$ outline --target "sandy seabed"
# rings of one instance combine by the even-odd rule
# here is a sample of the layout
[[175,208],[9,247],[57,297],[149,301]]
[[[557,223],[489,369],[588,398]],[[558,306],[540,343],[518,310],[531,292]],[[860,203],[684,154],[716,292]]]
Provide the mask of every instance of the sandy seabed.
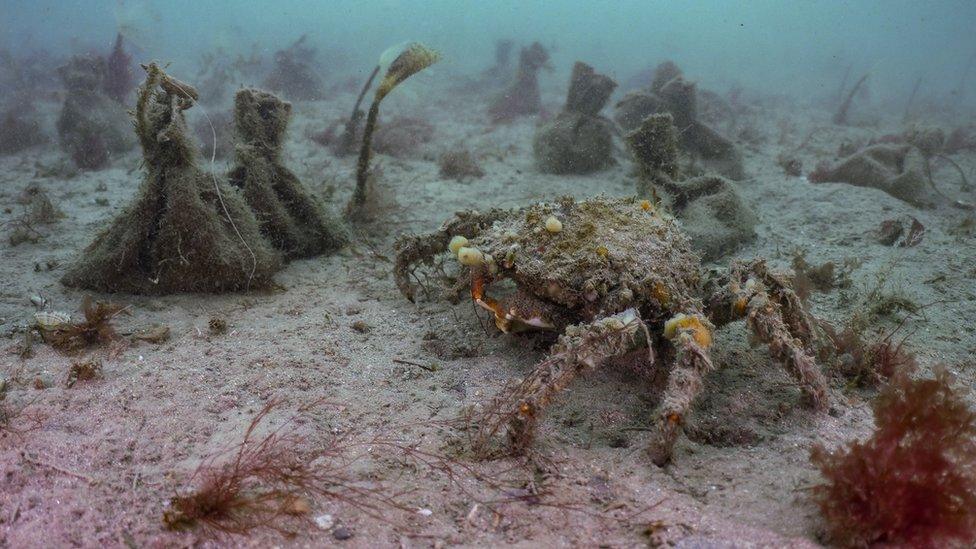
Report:
[[[40,175],[65,158],[54,146],[41,146],[0,160],[0,222],[9,222],[21,213],[15,198],[30,184],[45,190],[66,217],[40,229],[44,237],[34,243],[0,243],[0,332],[5,336],[0,372],[8,382],[6,402],[22,404],[38,422],[21,434],[7,433],[0,438],[0,546],[182,546],[213,543],[246,546],[526,546],[638,546],[662,542],[680,547],[817,546],[823,529],[808,490],[820,477],[808,459],[812,444],[836,445],[871,432],[870,391],[852,390],[834,375],[830,414],[818,415],[799,405],[799,390],[761,346],[752,347],[742,321],[719,331],[713,357],[718,370],[710,375],[670,466],[658,469],[643,453],[657,395],[626,368],[606,367],[573,384],[545,417],[536,448],[550,468],[532,472],[515,460],[464,463],[487,476],[504,480],[508,490],[469,479],[462,488],[434,470],[408,467],[375,451],[356,467],[358,477],[382,482],[418,513],[393,513],[388,521],[377,520],[343,503],[312,497],[311,516],[331,515],[331,528],[310,521],[289,538],[268,530],[212,541],[195,532],[167,532],[160,521],[167,502],[204,458],[239,441],[251,418],[273,397],[286,399],[268,420],[278,426],[304,404],[322,399],[343,405],[310,414],[311,430],[391,437],[436,452],[447,452],[458,434],[444,427],[466,407],[483,401],[530,370],[546,351],[522,338],[500,335],[467,301],[455,305],[433,298],[412,305],[399,294],[392,280],[392,243],[398,234],[432,231],[456,209],[510,207],[562,196],[629,195],[634,189],[633,165],[619,140],[616,166],[590,176],[540,175],[532,158],[533,117],[492,127],[482,109],[444,87],[395,94],[382,106],[386,117],[407,113],[434,125],[434,140],[402,158],[376,155],[388,206],[377,223],[357,231],[352,246],[334,255],[292,262],[278,274],[272,291],[225,295],[95,296],[129,306],[114,322],[122,334],[159,323],[171,328],[171,338],[163,344],[120,342],[69,357],[37,342],[31,358],[19,358],[25,328],[37,309],[30,296],[44,298],[47,309],[74,312],[86,293],[65,288],[58,281],[66,266],[135,194],[142,174],[137,150],[105,169],[64,178]],[[812,294],[809,307],[818,317],[841,324],[881,275],[887,288],[927,307],[903,328],[924,372],[945,363],[970,387],[976,377],[976,251],[971,214],[932,196],[932,207],[919,209],[873,189],[786,176],[776,159],[811,137],[796,154],[808,171],[820,160],[833,158],[839,143],[901,131],[900,114],[858,127],[834,127],[827,110],[782,101],[751,104],[733,132],[749,127],[751,140],[737,139],[749,177],[734,186],[760,217],[757,238],[715,264],[762,255],[777,267],[787,267],[798,250],[812,263],[855,261],[850,287]],[[308,137],[346,114],[355,96],[345,92],[328,101],[296,104],[285,160],[309,188],[340,208],[353,189],[355,157],[338,158]],[[460,144],[476,153],[487,175],[461,182],[439,178],[436,158]],[[883,246],[874,234],[883,220],[913,216],[926,227],[922,243],[913,247]],[[102,378],[66,386],[70,364],[91,358],[102,361]],[[956,191],[955,171],[940,164],[934,177],[947,192]],[[548,110],[558,110],[565,92],[556,82],[543,91]],[[894,328],[904,312],[876,320],[873,328]],[[953,156],[969,174],[976,162],[971,153]],[[211,332],[212,318],[226,320],[226,333]],[[53,126],[58,104],[40,105]],[[351,537],[337,540],[338,527]],[[517,497],[536,489],[539,497]]]

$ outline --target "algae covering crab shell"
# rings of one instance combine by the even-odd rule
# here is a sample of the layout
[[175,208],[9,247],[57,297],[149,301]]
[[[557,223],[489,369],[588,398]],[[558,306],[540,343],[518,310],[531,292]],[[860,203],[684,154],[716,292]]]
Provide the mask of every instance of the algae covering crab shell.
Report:
[[[538,203],[516,211],[495,209],[483,213],[460,212],[446,222],[432,240],[422,237],[404,238],[398,244],[397,283],[408,298],[414,294],[410,278],[415,261],[425,261],[421,255],[446,251],[451,237],[459,235],[468,238],[467,247],[482,251],[487,266],[496,278],[510,278],[528,292],[565,308],[578,311],[585,317],[618,312],[633,304],[654,303],[663,311],[693,296],[699,280],[699,261],[688,240],[671,217],[657,212],[648,201],[635,198],[600,198],[578,201],[569,196],[551,202]],[[552,218],[559,222],[559,231],[548,230]]]
[[[567,197],[552,203],[536,204],[526,209],[523,216],[495,224],[492,234],[472,239],[472,246],[483,246],[483,251],[501,262],[499,269],[508,272],[535,295],[543,296],[569,308],[586,310],[585,316],[619,311],[646,298],[657,299],[663,295],[676,296],[692,295],[697,278],[697,258],[674,221],[642,207],[643,201],[635,199],[577,201]],[[556,232],[547,231],[546,224],[553,218],[559,222],[560,230]],[[663,310],[670,303],[658,303]]]

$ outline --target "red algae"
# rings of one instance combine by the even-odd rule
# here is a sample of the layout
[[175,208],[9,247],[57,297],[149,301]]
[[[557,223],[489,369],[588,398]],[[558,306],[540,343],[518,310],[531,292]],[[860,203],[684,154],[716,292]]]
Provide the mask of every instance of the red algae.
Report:
[[832,540],[846,546],[863,546],[879,543],[890,543],[915,547],[943,547],[950,543],[972,544],[976,539],[976,412],[972,409],[948,372],[940,369],[934,378],[913,380],[900,375],[881,393],[873,405],[876,429],[869,439],[832,452],[818,446],[812,452],[813,463],[821,470],[826,482],[815,487],[813,493],[825,520]]

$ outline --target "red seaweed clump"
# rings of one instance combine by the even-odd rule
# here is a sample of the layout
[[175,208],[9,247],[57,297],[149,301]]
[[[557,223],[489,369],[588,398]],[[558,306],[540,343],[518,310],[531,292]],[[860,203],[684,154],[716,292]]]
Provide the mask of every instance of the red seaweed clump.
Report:
[[[201,536],[226,540],[228,535],[245,535],[258,530],[270,530],[289,537],[311,524],[310,510],[313,498],[344,504],[373,519],[387,521],[389,512],[402,514],[414,511],[381,485],[355,479],[350,467],[362,457],[363,449],[387,448],[409,458],[420,454],[411,448],[378,438],[355,442],[342,435],[334,436],[322,446],[317,446],[299,432],[299,415],[294,416],[262,436],[262,422],[284,402],[279,399],[271,399],[252,419],[240,444],[222,451],[201,463],[192,475],[187,486],[171,497],[161,519],[167,529],[176,531],[197,530]],[[299,414],[309,411],[322,401],[301,407]],[[437,464],[437,460],[425,454],[421,463]]]
[[864,336],[863,328],[855,316],[842,330],[837,330],[826,322],[822,325],[833,351],[839,359],[837,365],[837,371],[850,381],[859,386],[875,386],[898,377],[914,373],[918,365],[915,354],[905,345],[912,332],[896,339],[896,335],[904,326],[909,317],[905,318],[895,329],[882,332],[870,339]]
[[307,515],[309,505],[304,496],[319,480],[310,464],[311,460],[302,455],[299,444],[302,440],[287,432],[274,431],[262,438],[255,438],[255,431],[263,419],[280,403],[272,399],[252,420],[241,443],[230,458],[218,463],[215,457],[205,462],[194,472],[192,479],[197,481],[195,489],[173,496],[163,515],[163,523],[169,530],[185,530],[199,527],[206,535],[217,536],[224,534],[246,534],[255,529],[266,528],[288,534],[294,525],[292,518]]
[[83,300],[81,308],[85,320],[73,322],[69,321],[53,323],[40,323],[38,328],[45,342],[60,350],[67,352],[74,352],[85,348],[109,343],[117,339],[118,335],[112,323],[114,318],[125,311],[126,307],[120,305],[93,300],[90,296],[86,296]]
[[976,414],[948,372],[940,369],[934,378],[913,380],[906,376],[898,376],[879,396],[873,405],[876,430],[870,438],[830,453],[818,445],[812,452],[812,460],[827,481],[815,487],[813,493],[824,517],[832,540],[846,546],[866,546],[878,543],[915,547],[972,546],[976,541]]

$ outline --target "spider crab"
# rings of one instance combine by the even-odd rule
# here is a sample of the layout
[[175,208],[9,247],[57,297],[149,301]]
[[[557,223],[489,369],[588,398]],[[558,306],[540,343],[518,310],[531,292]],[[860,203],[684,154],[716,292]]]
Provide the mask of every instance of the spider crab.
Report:
[[[410,280],[421,263],[429,264],[458,240],[466,246],[455,252],[470,271],[472,300],[491,313],[500,331],[551,330],[561,334],[546,357],[520,384],[500,396],[503,412],[480,422],[479,440],[489,440],[506,429],[511,451],[522,451],[532,443],[541,413],[577,375],[634,351],[645,349],[654,365],[669,364],[669,378],[656,414],[649,454],[658,466],[668,462],[685,416],[702,387],[703,376],[713,368],[709,353],[715,328],[744,317],[755,336],[768,345],[771,356],[784,365],[800,387],[807,402],[821,412],[827,407],[827,383],[808,349],[817,331],[813,319],[803,308],[788,275],[769,270],[764,261],[734,262],[726,275],[706,271],[673,217],[659,213],[651,202],[634,198],[595,198],[579,201],[568,197],[518,209],[458,212],[432,234],[400,238],[397,243],[395,278],[401,292],[413,302],[414,287]],[[495,299],[487,294],[491,284],[509,278],[518,289],[507,299]]]

